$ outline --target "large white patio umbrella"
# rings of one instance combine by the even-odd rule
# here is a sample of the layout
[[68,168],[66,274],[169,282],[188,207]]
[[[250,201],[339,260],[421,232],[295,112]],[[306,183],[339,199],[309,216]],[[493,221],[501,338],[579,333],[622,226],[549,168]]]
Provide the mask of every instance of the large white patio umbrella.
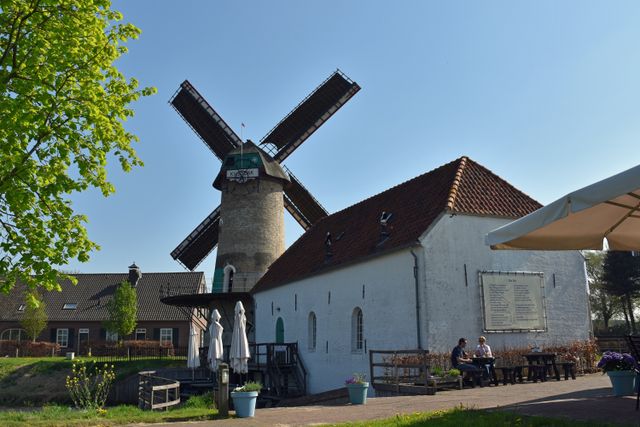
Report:
[[197,332],[192,324],[190,327],[190,331],[188,347],[187,367],[194,369],[200,367],[199,348],[198,336]]
[[486,243],[493,249],[532,249],[542,250],[603,249],[603,241],[606,237],[609,250],[640,250],[640,165],[628,170],[573,192],[526,216],[490,232],[486,237]]
[[211,315],[211,320],[209,328],[209,336],[208,361],[211,368],[214,372],[217,371],[218,365],[223,358],[224,352],[223,342],[222,340],[223,328],[219,321],[221,316],[218,310],[214,309]]
[[246,320],[245,311],[242,302],[238,301],[235,306],[234,324],[230,352],[230,367],[237,373],[248,373],[248,362],[250,355],[248,340],[246,334]]

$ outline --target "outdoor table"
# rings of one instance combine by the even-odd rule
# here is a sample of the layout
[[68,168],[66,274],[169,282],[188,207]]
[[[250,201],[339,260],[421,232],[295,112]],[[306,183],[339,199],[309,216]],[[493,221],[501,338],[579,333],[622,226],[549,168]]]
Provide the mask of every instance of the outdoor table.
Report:
[[[544,366],[543,370],[543,374],[540,380],[545,381],[546,379],[547,372],[551,367],[555,375],[556,380],[560,381],[560,374],[555,361],[556,355],[555,353],[532,352],[524,355],[528,362],[529,366],[536,365]],[[532,373],[530,368],[529,370],[528,379],[531,380],[532,378]]]
[[486,368],[487,364],[489,369],[488,373],[490,377],[490,381],[497,386],[498,382],[497,375],[495,369],[495,357],[483,357],[473,356],[471,360],[474,365],[482,369],[483,377],[487,374]]

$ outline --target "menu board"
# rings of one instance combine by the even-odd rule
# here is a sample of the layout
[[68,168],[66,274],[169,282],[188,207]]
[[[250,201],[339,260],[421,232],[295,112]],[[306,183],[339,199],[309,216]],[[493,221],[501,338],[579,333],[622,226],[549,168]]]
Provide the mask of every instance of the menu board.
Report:
[[511,331],[546,331],[546,321],[544,299],[544,278],[542,273],[502,272],[480,272],[481,281],[484,323],[484,331],[488,332]]

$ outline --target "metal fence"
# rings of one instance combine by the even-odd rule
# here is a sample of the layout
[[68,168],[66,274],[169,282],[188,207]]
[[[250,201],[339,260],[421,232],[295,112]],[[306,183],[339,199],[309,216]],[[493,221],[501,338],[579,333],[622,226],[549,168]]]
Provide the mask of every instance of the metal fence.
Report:
[[188,347],[136,347],[124,346],[120,347],[102,348],[97,351],[87,352],[87,355],[91,354],[91,358],[99,362],[131,361],[136,360],[187,360]]

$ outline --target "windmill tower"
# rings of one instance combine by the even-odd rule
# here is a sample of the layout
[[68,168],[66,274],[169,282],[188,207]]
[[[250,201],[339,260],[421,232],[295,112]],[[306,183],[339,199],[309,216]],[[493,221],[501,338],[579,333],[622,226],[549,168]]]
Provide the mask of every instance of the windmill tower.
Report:
[[221,205],[210,214],[171,252],[171,256],[191,271],[218,245],[213,291],[219,293],[248,292],[270,265],[284,250],[283,206],[305,230],[328,213],[282,162],[354,95],[361,88],[338,69],[299,104],[261,140],[258,147],[252,143],[242,144],[240,139],[188,81],[183,82],[170,103],[209,148],[224,164],[213,185],[222,192]]
[[284,227],[283,190],[290,182],[289,177],[280,165],[251,142],[247,141],[241,148],[234,149],[226,156],[221,169],[213,184],[221,193],[218,248],[213,286],[213,292],[248,292],[255,284],[268,268],[283,253],[285,244]]

